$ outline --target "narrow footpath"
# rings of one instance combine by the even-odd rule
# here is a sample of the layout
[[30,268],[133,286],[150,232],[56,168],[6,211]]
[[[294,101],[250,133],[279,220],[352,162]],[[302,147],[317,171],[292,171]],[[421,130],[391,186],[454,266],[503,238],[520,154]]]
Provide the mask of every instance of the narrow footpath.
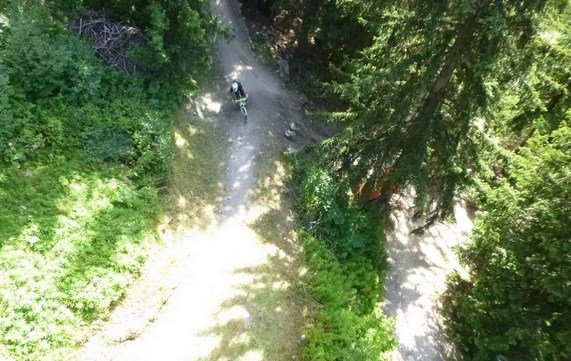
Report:
[[[175,168],[175,178],[183,182],[185,177],[192,177],[193,169],[188,169],[195,156],[188,149],[188,143],[200,135],[185,128],[188,123],[222,124],[223,134],[218,135],[227,148],[221,160],[224,174],[221,180],[223,193],[215,207],[215,221],[202,227],[184,225],[185,218],[191,218],[197,205],[188,201],[197,195],[174,190],[180,210],[177,219],[160,231],[167,246],[151,259],[139,282],[96,334],[89,339],[78,358],[82,360],[290,360],[299,358],[303,306],[290,288],[300,271],[297,261],[299,249],[290,230],[292,222],[289,210],[281,197],[280,167],[276,157],[290,146],[282,133],[292,121],[299,125],[304,119],[299,97],[285,87],[275,73],[264,65],[252,51],[246,29],[234,0],[215,0],[212,5],[222,24],[232,29],[234,36],[231,40],[219,39],[216,46],[217,76],[220,82],[212,91],[199,97],[195,107],[184,112],[176,133],[178,147]],[[248,124],[243,123],[239,110],[232,108],[226,98],[226,91],[232,79],[237,79],[244,84],[250,95]],[[148,288],[156,288],[154,281],[161,284],[159,292],[149,292]],[[213,152],[213,167],[217,166]]]
[[409,233],[423,224],[421,220],[413,221],[413,197],[409,192],[393,200],[395,208],[390,217],[393,229],[387,230],[387,248],[389,257],[385,309],[388,315],[395,318],[396,328],[395,337],[400,347],[391,354],[391,361],[449,361],[457,359],[453,346],[446,339],[443,327],[443,321],[440,311],[440,297],[445,289],[446,276],[454,270],[463,272],[453,248],[466,241],[472,231],[472,222],[463,203],[459,202],[455,208],[456,223],[452,224],[437,222],[422,235],[413,235]]

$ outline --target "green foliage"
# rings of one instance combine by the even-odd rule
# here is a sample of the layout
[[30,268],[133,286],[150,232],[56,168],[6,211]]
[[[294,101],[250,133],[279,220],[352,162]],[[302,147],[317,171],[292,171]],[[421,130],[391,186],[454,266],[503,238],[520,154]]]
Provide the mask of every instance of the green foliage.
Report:
[[134,152],[133,141],[129,133],[112,127],[102,127],[94,130],[90,137],[88,139],[85,148],[85,153],[88,158],[93,160],[100,161],[128,162],[130,160],[134,158]]
[[[309,234],[302,234],[304,250],[309,256],[307,264],[309,271],[306,283],[313,297],[321,306],[315,319],[309,324],[307,345],[304,351],[304,358],[308,360],[378,360],[396,345],[392,337],[393,326],[382,313],[379,303],[379,283],[377,271],[364,259],[355,259],[352,264],[345,264],[341,262],[319,241]],[[365,285],[370,290],[369,294],[362,295],[358,292]],[[376,295],[368,299],[372,294]]]
[[[410,5],[389,4],[383,8],[383,18],[387,20],[379,24],[377,36],[373,44],[362,52],[361,56],[348,62],[339,70],[343,78],[330,84],[351,105],[345,113],[348,126],[344,135],[330,145],[331,158],[337,161],[339,173],[355,184],[365,182],[373,188],[382,187],[384,182],[413,186],[417,193],[416,206],[428,216],[427,224],[451,214],[455,190],[470,183],[479,167],[478,159],[480,144],[471,136],[476,130],[474,119],[488,115],[489,104],[497,99],[494,84],[520,78],[523,54],[528,54],[528,44],[537,27],[538,17],[544,7],[543,1],[531,1],[523,3],[509,1],[487,2],[469,1],[435,5],[416,2]],[[389,168],[391,172],[387,179],[383,178]]]
[[[4,40],[0,46],[0,58],[2,63],[8,71],[11,84],[23,92],[27,99],[32,101],[57,95],[61,95],[74,100],[86,100],[99,95],[99,86],[102,70],[92,59],[93,52],[88,45],[73,36],[60,24],[53,21],[45,9],[41,7],[21,5],[17,6],[8,6],[7,15],[10,21],[10,25],[3,35]],[[36,20],[32,24],[29,20],[30,16]]]
[[[326,67],[331,63],[339,64],[347,57],[353,57],[361,50],[370,45],[375,35],[377,22],[380,15],[378,2],[364,1],[338,1],[316,0],[303,1],[295,0],[242,0],[246,12],[256,9],[273,19],[278,29],[285,34],[286,45],[291,48],[296,60],[303,60],[305,68],[312,63],[311,71]],[[295,37],[290,36],[293,30]]]
[[[0,2],[0,205],[0,343],[18,360],[55,360],[72,358],[74,350],[85,338],[92,322],[106,317],[135,278],[148,254],[148,248],[155,240],[155,226],[160,210],[156,187],[164,183],[171,172],[174,149],[172,126],[179,100],[176,96],[193,90],[183,78],[180,83],[166,82],[164,77],[146,78],[138,76],[128,77],[102,64],[88,44],[69,31],[51,12],[52,8],[29,1]],[[174,68],[167,44],[162,42],[169,21],[160,7],[149,5],[149,24],[157,33],[150,32],[152,53],[167,53],[160,66]],[[206,66],[210,58],[209,52],[195,39],[197,48],[184,50],[197,52]],[[207,17],[195,20],[193,31],[207,33],[200,26],[211,21]],[[72,4],[62,0],[61,7]],[[196,67],[192,74],[200,73]]]
[[456,278],[451,280],[451,307],[446,310],[452,334],[470,360],[489,360],[501,354],[509,360],[565,360],[570,353],[569,334],[571,298],[569,287],[564,286],[571,282],[571,245],[569,241],[569,216],[571,209],[571,130],[568,124],[548,135],[535,135],[519,155],[515,156],[510,167],[510,182],[502,181],[498,186],[489,188],[485,195],[486,211],[478,214],[476,231],[471,242],[460,253],[462,260],[469,266],[471,275],[469,283]]
[[156,192],[148,188],[138,189],[114,177],[121,177],[121,170],[106,169],[85,172],[86,167],[79,161],[69,159],[22,171],[13,168],[4,170],[0,175],[0,221],[3,225],[0,230],[0,325],[0,342],[7,347],[17,359],[60,359],[71,352],[85,336],[79,331],[91,321],[107,315],[111,306],[119,300],[125,289],[132,281],[146,255],[146,246],[153,241],[153,224],[158,212]]
[[491,131],[483,139],[481,151],[484,171],[477,182],[478,199],[484,211],[477,213],[475,233],[470,243],[460,251],[461,260],[470,268],[470,279],[463,280],[456,275],[449,280],[448,306],[445,310],[452,336],[467,359],[486,360],[502,355],[509,360],[565,360],[571,352],[568,341],[571,336],[568,326],[571,322],[567,311],[570,307],[571,294],[566,286],[571,280],[569,219],[571,199],[571,115],[569,108],[571,97],[569,90],[571,53],[568,35],[571,29],[565,19],[569,19],[570,8],[559,13],[553,13],[543,21],[541,31],[533,40],[526,61],[533,64],[519,80],[498,86],[498,101],[489,115]]
[[[0,131],[0,154],[4,162],[13,163],[18,166],[27,161],[43,159],[59,153],[85,147],[85,153],[89,158],[135,165],[129,176],[142,184],[161,183],[168,174],[173,154],[171,128],[175,105],[167,98],[154,98],[155,105],[148,103],[147,97],[159,95],[153,90],[145,93],[143,80],[135,78],[130,79],[106,67],[96,60],[89,46],[76,38],[50,17],[44,8],[29,6],[10,6],[7,13],[10,20],[9,29],[2,35],[5,40],[0,48],[0,69],[6,69],[0,81],[5,91],[0,101],[7,105],[2,112],[2,127]],[[29,17],[39,20],[30,23]]]
[[311,156],[304,154],[297,159],[295,170],[296,182],[299,186],[298,203],[298,213],[303,223],[309,225],[308,230],[301,233],[304,250],[307,255],[308,272],[305,278],[305,285],[314,299],[319,303],[317,314],[308,327],[307,343],[303,357],[308,360],[377,360],[395,345],[392,335],[393,327],[382,313],[380,307],[382,284],[381,280],[385,270],[384,254],[381,248],[382,236],[377,223],[372,217],[351,203],[342,185],[337,184],[325,170],[311,160]]
[[[568,1],[465,0],[448,2],[400,1],[243,0],[247,9],[266,8],[278,29],[288,36],[298,60],[311,76],[328,83],[314,91],[337,101],[337,112],[329,115],[330,121],[343,121],[346,131],[321,145],[320,156],[337,181],[363,186],[364,193],[393,185],[411,185],[417,192],[416,204],[430,223],[451,213],[457,190],[474,190],[483,210],[478,214],[475,237],[461,254],[470,271],[470,280],[452,279],[447,311],[451,332],[466,360],[492,360],[501,355],[510,360],[561,360],[569,358],[570,263],[569,254],[570,174],[569,141],[571,73],[571,12]],[[306,221],[316,221],[310,241],[321,246],[322,259],[342,259],[353,251],[352,242],[332,242],[337,233],[347,240],[352,224],[343,205],[348,196],[336,193],[337,185],[326,186],[330,175],[315,169],[303,179],[314,179],[301,204],[313,211]],[[320,296],[329,301],[331,292]],[[335,348],[331,343],[322,349]]]
[[252,37],[253,48],[256,52],[261,55],[264,60],[269,64],[273,66],[277,66],[278,55],[277,55],[271,46],[269,41],[267,37],[263,35],[256,35]]
[[[503,91],[514,85],[521,88],[522,76],[530,66],[539,24],[565,6],[564,2],[537,0],[520,2],[508,0],[496,1],[462,1],[427,3],[423,1],[401,2],[342,1],[250,0],[245,2],[247,8],[269,7],[275,24],[285,35],[292,29],[296,36],[290,38],[302,67],[328,83],[319,91],[333,101],[329,108],[338,111],[328,118],[332,121],[345,121],[347,131],[328,143],[327,156],[340,178],[349,180],[352,185],[365,184],[368,191],[384,187],[388,184],[411,185],[417,191],[416,205],[427,217],[427,225],[452,213],[455,192],[470,184],[480,168],[479,156],[482,145],[475,134],[479,132],[474,119],[488,117]],[[520,124],[529,118],[519,119]]]
[[117,1],[87,0],[67,0],[63,1],[50,1],[51,6],[64,12],[72,11],[81,12],[91,9],[104,9],[108,16],[117,21],[128,21],[139,27],[149,39],[149,43],[145,46],[136,48],[132,50],[139,63],[145,67],[146,71],[159,77],[169,76],[180,81],[192,82],[192,78],[202,75],[211,68],[212,60],[210,53],[214,42],[217,26],[217,22],[210,12],[209,2],[205,0],[121,0]]

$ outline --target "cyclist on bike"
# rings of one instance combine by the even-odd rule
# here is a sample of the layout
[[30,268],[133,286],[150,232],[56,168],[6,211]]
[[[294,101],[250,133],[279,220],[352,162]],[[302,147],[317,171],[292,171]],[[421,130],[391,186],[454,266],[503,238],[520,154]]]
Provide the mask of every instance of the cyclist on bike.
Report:
[[233,94],[235,100],[237,100],[243,98],[248,98],[248,95],[245,89],[242,85],[241,83],[236,80],[233,80],[232,83],[231,87],[229,91]]

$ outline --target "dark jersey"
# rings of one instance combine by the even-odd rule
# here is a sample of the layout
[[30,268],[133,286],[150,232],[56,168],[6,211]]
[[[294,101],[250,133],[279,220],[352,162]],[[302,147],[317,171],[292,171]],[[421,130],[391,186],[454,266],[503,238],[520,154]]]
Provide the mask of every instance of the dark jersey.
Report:
[[232,87],[230,87],[230,92],[233,93],[235,98],[237,98],[235,99],[247,97],[244,89],[241,83],[239,82],[237,82],[238,86],[238,88],[236,92],[233,91]]

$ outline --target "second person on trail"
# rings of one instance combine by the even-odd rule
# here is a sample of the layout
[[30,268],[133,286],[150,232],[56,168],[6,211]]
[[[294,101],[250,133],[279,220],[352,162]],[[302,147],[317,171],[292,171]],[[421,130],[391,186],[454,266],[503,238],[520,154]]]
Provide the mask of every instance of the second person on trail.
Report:
[[237,100],[243,98],[248,98],[248,95],[245,89],[242,85],[241,83],[236,80],[233,80],[229,91],[233,94],[234,98],[234,100]]

